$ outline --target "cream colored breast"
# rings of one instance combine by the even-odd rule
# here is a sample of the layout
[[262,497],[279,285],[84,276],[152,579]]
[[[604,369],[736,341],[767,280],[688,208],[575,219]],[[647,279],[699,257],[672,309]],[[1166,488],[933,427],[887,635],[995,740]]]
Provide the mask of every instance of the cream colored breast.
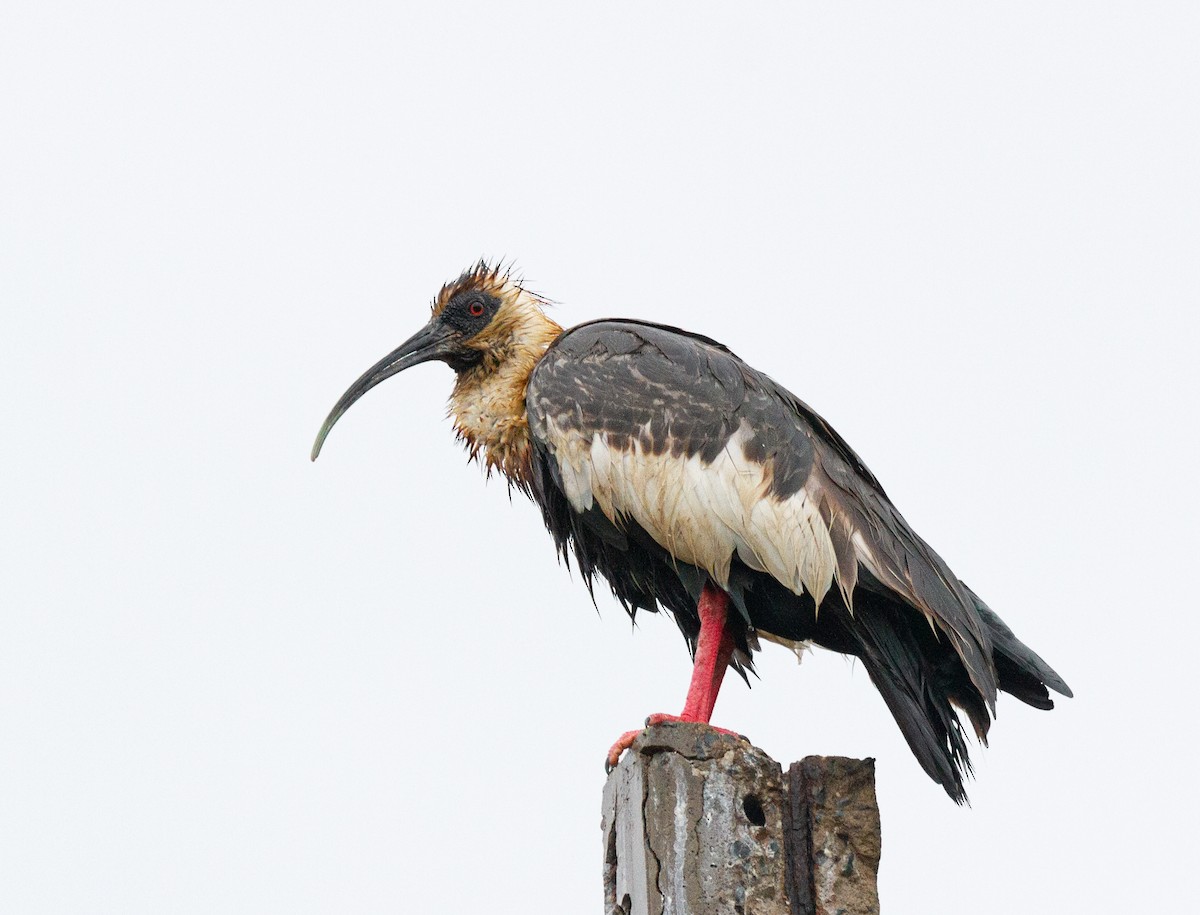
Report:
[[557,427],[551,419],[546,424],[568,499],[577,511],[585,511],[596,505],[618,526],[625,517],[636,522],[677,559],[705,568],[721,586],[727,586],[733,554],[752,569],[769,573],[796,594],[809,593],[818,604],[831,587],[837,565],[833,543],[814,496],[807,487],[781,500],[770,493],[770,467],[746,459],[744,445],[751,437],[751,430],[743,423],[714,461],[706,465],[699,457],[647,452],[636,440],[621,448],[611,447],[599,433],[588,440],[581,433]]

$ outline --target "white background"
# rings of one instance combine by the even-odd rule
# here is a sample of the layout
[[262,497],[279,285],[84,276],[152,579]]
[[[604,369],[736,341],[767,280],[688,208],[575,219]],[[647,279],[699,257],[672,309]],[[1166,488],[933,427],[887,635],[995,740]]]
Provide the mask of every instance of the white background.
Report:
[[885,835],[880,892],[889,914],[1180,911],[1194,897],[1197,369],[1200,17],[1193,3],[767,4],[443,5],[250,3],[71,5],[7,2],[0,17],[0,425],[3,429],[0,557],[0,909],[6,912],[599,912],[601,757],[612,738],[653,711],[678,711],[689,675],[688,655],[670,619],[646,616],[635,632],[610,597],[593,609],[580,582],[560,567],[534,507],[466,464],[443,416],[450,371],[425,365],[373,391],[340,422],[316,466],[307,453],[326,410],[358,374],[422,324],[436,289],[479,256],[515,258],[533,287],[560,302],[559,322],[634,315],[716,336],[819,409],[866,459],[912,524],[1071,683],[1078,697],[1042,714],[1006,697],[963,810],[924,776],[861,667],[827,653],[796,662],[774,645],[760,655],[761,683],[728,682],[713,722],[741,730],[782,763],[812,753],[875,756]]

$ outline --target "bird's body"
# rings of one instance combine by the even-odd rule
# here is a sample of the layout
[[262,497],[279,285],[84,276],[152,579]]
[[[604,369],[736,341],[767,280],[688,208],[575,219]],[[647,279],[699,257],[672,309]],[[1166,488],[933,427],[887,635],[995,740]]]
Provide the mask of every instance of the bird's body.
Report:
[[800,400],[713,340],[676,329],[632,320],[599,320],[564,331],[542,313],[542,302],[505,275],[482,264],[442,289],[427,328],[364,375],[331,412],[313,455],[333,423],[364,390],[415,362],[442,358],[458,372],[449,408],[468,450],[536,501],[562,556],[574,560],[590,589],[599,574],[629,613],[664,609],[674,616],[697,661],[684,719],[708,721],[725,667],[748,670],[760,637],[794,646],[807,642],[860,658],[926,772],[958,802],[964,799],[962,779],[970,764],[955,707],[965,712],[980,740],[985,740],[999,689],[1039,708],[1052,708],[1047,687],[1070,696],[1065,683],[1009,630],[908,526],[865,465],[832,428]]

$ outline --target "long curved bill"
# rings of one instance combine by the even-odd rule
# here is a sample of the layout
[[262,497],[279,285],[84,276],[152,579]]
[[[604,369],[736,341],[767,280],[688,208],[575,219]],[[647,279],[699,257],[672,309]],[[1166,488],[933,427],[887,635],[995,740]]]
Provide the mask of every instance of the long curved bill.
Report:
[[350,406],[369,390],[388,378],[414,365],[441,358],[446,355],[451,330],[436,320],[431,322],[365,372],[339,399],[324,422],[316,438],[311,454],[311,460],[316,460],[331,429]]

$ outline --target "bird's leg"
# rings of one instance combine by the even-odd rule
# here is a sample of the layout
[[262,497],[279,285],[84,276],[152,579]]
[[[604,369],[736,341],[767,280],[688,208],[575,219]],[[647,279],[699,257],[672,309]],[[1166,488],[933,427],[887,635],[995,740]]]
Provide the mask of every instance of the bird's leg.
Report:
[[648,725],[674,720],[709,723],[717,696],[734,649],[732,637],[725,630],[729,599],[728,595],[710,584],[706,584],[697,603],[701,626],[696,649],[692,677],[682,713],[678,716],[661,714],[650,715]]
[[[684,707],[680,716],[658,713],[650,715],[645,722],[647,727],[665,722],[674,721],[709,723],[724,676],[734,651],[734,641],[725,628],[730,598],[726,593],[710,583],[705,583],[698,604],[700,625],[691,680]],[[606,762],[609,769],[615,766],[622,752],[630,746],[641,730],[634,730],[622,734],[609,750]],[[715,729],[727,733],[734,733],[721,729]]]

